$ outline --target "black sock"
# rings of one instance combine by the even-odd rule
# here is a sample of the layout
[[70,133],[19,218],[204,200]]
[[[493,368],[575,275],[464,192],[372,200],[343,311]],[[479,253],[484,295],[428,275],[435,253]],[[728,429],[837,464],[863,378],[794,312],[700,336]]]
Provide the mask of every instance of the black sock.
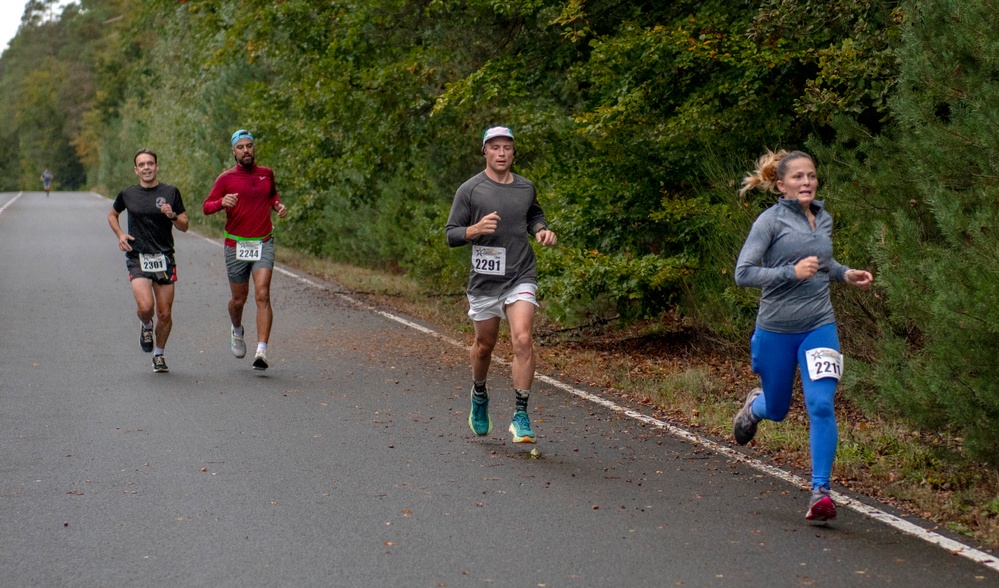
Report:
[[480,396],[486,396],[487,394],[486,384],[485,381],[480,382],[476,381],[473,381],[473,386],[474,394]]
[[526,412],[530,393],[530,390],[521,390],[517,389],[519,390],[515,390],[516,394],[516,411],[522,411]]

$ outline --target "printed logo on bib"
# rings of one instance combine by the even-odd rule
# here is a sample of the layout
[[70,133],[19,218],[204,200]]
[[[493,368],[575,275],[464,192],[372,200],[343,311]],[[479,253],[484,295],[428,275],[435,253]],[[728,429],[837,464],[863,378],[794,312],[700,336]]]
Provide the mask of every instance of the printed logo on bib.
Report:
[[830,348],[816,348],[806,351],[806,355],[809,375],[812,381],[824,378],[833,378],[838,380],[842,377],[844,356],[835,350]]
[[502,247],[489,247],[473,245],[472,252],[472,270],[476,273],[490,275],[505,275],[506,271],[506,249]]
[[236,259],[239,261],[257,261],[261,259],[262,253],[262,241],[258,240],[246,241],[241,240],[236,242]]
[[139,256],[141,271],[148,273],[155,273],[167,271],[167,261],[164,253],[152,254],[146,254],[140,253]]

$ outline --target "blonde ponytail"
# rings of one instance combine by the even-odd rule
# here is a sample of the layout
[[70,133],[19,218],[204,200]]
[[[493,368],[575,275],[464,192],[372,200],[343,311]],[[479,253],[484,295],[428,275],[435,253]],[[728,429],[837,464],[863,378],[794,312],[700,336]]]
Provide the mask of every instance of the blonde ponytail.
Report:
[[802,151],[791,151],[781,150],[774,152],[769,150],[756,161],[756,169],[745,177],[742,182],[742,187],[739,191],[739,196],[744,197],[746,193],[752,189],[757,188],[776,194],[780,193],[777,187],[777,182],[783,178],[790,162],[800,158],[806,158],[814,163],[814,159],[807,153]]
[[756,188],[773,193],[779,193],[776,186],[778,178],[777,173],[777,167],[779,162],[788,154],[786,150],[781,150],[776,153],[768,149],[766,153],[759,158],[756,163],[756,169],[744,177],[739,194],[742,198],[751,190]]

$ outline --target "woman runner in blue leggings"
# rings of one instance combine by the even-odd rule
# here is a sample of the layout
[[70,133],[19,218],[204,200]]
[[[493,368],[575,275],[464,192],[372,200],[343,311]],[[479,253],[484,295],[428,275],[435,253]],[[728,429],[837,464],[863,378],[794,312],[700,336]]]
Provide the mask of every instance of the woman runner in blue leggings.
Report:
[[753,370],[760,376],[761,387],[751,391],[733,422],[734,437],[743,446],[751,441],[761,420],[782,421],[788,414],[796,371],[800,370],[805,401],[810,423],[810,445],[812,461],[812,493],[806,520],[825,521],[836,517],[836,507],[831,498],[829,481],[837,445],[838,433],[834,410],[834,395],[844,367],[829,292],[830,279],[869,289],[874,278],[868,271],[849,269],[832,257],[832,217],[815,197],[818,186],[815,163],[807,153],[782,151],[775,153],[769,151],[757,161],[756,170],[744,178],[740,196],[757,187],[781,195],[780,199],[756,219],[738,258],[735,275],[737,286],[762,288],[756,327],[751,340]]

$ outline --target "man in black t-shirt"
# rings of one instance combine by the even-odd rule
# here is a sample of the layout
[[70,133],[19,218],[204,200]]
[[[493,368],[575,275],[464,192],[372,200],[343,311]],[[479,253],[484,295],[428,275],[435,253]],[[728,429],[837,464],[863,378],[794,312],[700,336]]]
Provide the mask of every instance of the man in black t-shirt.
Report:
[[[187,231],[189,222],[179,190],[175,187],[157,182],[158,164],[156,153],[141,148],[134,157],[135,172],[139,179],[139,184],[125,188],[117,196],[108,214],[108,221],[118,240],[119,249],[126,254],[126,264],[140,322],[140,346],[144,352],[154,352],[152,363],[154,372],[168,372],[163,353],[172,325],[172,306],[174,295],[174,283],[177,279],[172,228]],[[122,231],[119,221],[120,213],[128,210],[128,233]],[[154,309],[157,320],[155,327],[155,348],[153,319]]]

